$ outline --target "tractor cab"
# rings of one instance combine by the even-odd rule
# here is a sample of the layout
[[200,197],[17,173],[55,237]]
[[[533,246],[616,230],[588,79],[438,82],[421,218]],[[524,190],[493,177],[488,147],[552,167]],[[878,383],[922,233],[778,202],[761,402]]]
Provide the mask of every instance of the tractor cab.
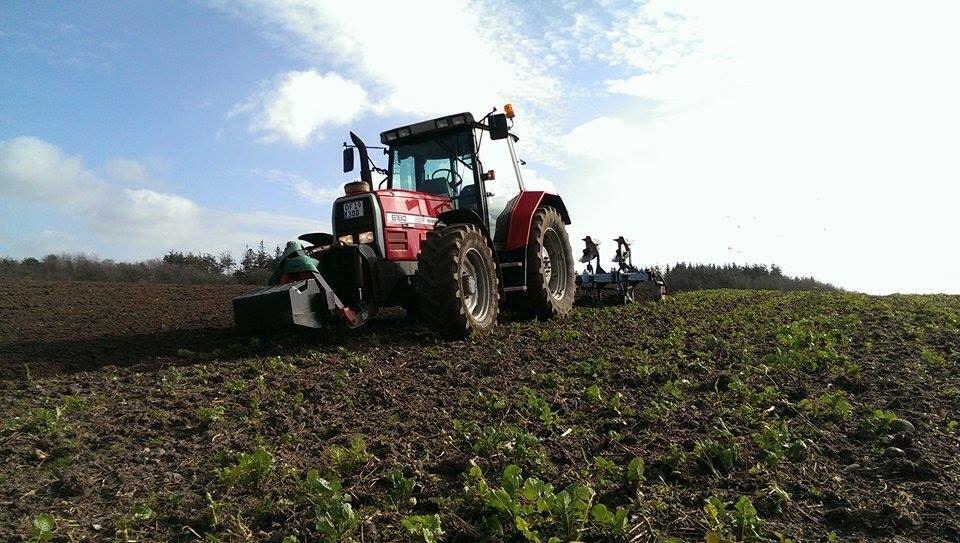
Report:
[[[501,238],[506,232],[502,219],[510,204],[523,190],[522,178],[514,145],[518,138],[508,132],[507,119],[513,117],[511,107],[507,113],[487,115],[478,123],[470,112],[446,116],[384,131],[380,135],[384,153],[387,157],[387,169],[374,169],[386,176],[377,184],[380,190],[414,192],[449,199],[451,209],[473,213],[489,232],[492,238],[497,238],[497,225],[499,220]],[[353,170],[353,149],[357,149],[360,155],[362,180],[365,174],[363,166],[368,160],[366,146],[355,137],[353,146],[345,144],[344,157],[344,171]]]

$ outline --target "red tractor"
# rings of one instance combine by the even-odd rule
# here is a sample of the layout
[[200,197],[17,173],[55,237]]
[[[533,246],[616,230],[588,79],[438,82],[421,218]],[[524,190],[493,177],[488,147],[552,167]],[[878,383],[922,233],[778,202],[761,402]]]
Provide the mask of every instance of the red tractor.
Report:
[[[320,327],[325,320],[340,320],[352,328],[364,325],[380,307],[401,306],[445,334],[458,337],[487,334],[495,327],[502,304],[511,303],[540,318],[562,317],[571,311],[576,291],[574,263],[566,228],[571,218],[561,197],[553,193],[525,190],[515,145],[519,138],[510,132],[514,111],[508,103],[503,113],[492,112],[477,122],[470,113],[459,113],[381,132],[382,151],[388,158],[388,168],[380,169],[369,158],[367,146],[351,131],[352,145],[344,144],[344,172],[353,171],[355,152],[359,155],[360,181],[346,184],[345,194],[332,204],[332,234],[316,233],[301,235],[298,242],[289,242],[268,286],[237,297],[233,302],[236,326],[244,333],[290,326]],[[374,189],[371,171],[385,176]]]

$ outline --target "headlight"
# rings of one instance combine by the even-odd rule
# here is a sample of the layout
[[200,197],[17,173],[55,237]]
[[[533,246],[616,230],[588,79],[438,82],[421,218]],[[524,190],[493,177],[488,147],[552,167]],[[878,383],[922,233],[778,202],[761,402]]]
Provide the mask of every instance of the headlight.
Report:
[[365,231],[358,234],[358,243],[361,244],[373,243],[374,239],[374,235],[372,231]]
[[354,243],[353,236],[352,234],[347,234],[345,235],[339,236],[338,240],[342,244],[347,245],[351,245]]

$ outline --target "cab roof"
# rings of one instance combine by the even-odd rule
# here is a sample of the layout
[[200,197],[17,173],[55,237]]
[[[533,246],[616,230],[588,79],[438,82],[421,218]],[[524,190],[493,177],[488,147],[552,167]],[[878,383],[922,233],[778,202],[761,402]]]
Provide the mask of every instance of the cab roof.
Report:
[[402,126],[380,133],[380,142],[387,145],[396,143],[400,141],[434,132],[444,131],[465,126],[472,126],[476,124],[474,118],[470,112],[462,112],[416,123],[411,125]]

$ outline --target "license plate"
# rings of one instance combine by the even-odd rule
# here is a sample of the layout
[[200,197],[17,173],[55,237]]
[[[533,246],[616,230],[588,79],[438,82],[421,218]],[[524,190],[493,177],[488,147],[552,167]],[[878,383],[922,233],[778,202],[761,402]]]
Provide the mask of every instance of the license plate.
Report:
[[352,202],[345,202],[343,205],[343,217],[346,219],[358,218],[363,216],[363,212],[362,201],[354,201]]

